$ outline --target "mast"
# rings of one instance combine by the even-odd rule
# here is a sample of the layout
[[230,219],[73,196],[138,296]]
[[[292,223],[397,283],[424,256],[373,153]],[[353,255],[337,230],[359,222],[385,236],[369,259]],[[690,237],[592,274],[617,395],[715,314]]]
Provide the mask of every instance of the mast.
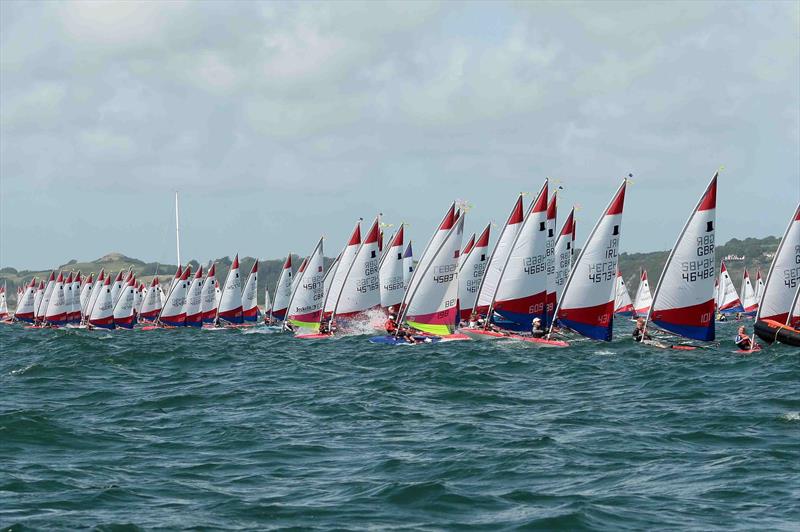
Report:
[[182,264],[181,260],[180,247],[180,240],[179,217],[179,207],[178,190],[175,193],[175,214],[176,236],[177,260],[178,265]]

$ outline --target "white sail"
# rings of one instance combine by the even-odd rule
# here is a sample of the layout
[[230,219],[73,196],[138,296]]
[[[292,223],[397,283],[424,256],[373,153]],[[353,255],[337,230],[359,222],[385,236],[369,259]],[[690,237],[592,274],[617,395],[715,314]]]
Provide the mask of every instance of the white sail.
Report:
[[404,262],[403,253],[405,245],[404,240],[404,226],[402,223],[397,232],[393,237],[387,250],[382,259],[379,270],[381,307],[388,308],[397,305],[401,302],[405,291],[404,276]]
[[753,315],[756,311],[758,306],[754,287],[751,282],[747,268],[744,268],[741,287],[742,305],[746,314]]
[[202,305],[202,299],[204,283],[202,266],[199,266],[197,271],[188,289],[183,310],[186,316],[185,320],[186,326],[201,327],[203,322]]
[[287,313],[287,320],[299,327],[318,329],[324,302],[324,274],[323,239],[320,239],[313,252],[303,264],[298,272],[295,288],[291,297]]
[[258,272],[258,259],[256,259],[245,283],[242,293],[242,313],[244,321],[252,322],[257,321],[258,317],[257,294]]
[[184,311],[185,301],[189,286],[189,282],[188,278],[191,273],[191,269],[188,265],[182,272],[182,276],[174,286],[167,296],[166,302],[158,318],[159,323],[170,326],[185,326],[185,321],[186,315]]
[[217,319],[222,319],[228,322],[237,324],[243,323],[242,306],[242,281],[240,275],[238,254],[236,254],[223,286],[217,314]]
[[201,303],[202,321],[208,323],[213,322],[217,309],[216,284],[217,286],[216,275],[216,265],[212,264],[209,269],[207,276],[202,287]]
[[555,312],[555,321],[589,338],[606,341],[611,341],[613,330],[614,293],[615,289],[619,243],[621,232],[625,192],[627,181],[624,181],[590,234],[571,270]]
[[6,320],[9,315],[6,294],[6,283],[0,288],[0,320]]
[[134,312],[134,308],[137,289],[133,278],[131,277],[121,291],[113,308],[113,318],[115,327],[132,328],[135,320]]
[[620,271],[618,269],[616,280],[615,293],[614,314],[632,315],[634,308],[624,280]]
[[50,324],[57,325],[64,324],[67,320],[67,315],[71,306],[71,300],[68,298],[64,283],[63,273],[59,273],[57,280],[56,280],[48,301],[48,305],[44,317],[45,321]]
[[493,296],[492,305],[495,314],[492,318],[503,317],[502,328],[516,330],[529,330],[533,319],[538,318],[544,322],[545,318],[547,289],[547,243],[548,237],[547,226],[548,180],[545,181],[526,215],[522,225],[517,234],[501,270],[496,292]]
[[112,303],[115,304],[120,294],[123,287],[126,283],[123,279],[123,271],[120,271],[114,281],[111,287],[111,291]]
[[50,276],[44,290],[43,294],[37,308],[36,315],[37,320],[41,321],[44,320],[49,304],[50,298],[56,283],[55,272],[51,272]]
[[89,276],[83,284],[81,288],[80,297],[80,309],[82,317],[86,317],[87,311],[92,294],[94,290],[94,285],[93,274],[90,274]]
[[794,213],[775,254],[766,279],[756,316],[756,320],[771,320],[785,325],[790,318],[791,307],[800,279],[800,204]]
[[462,320],[468,320],[477,299],[478,292],[488,260],[488,248],[491,223],[487,225],[476,241],[472,241],[472,246],[465,247],[460,258],[458,281],[459,287],[459,306]]
[[668,258],[653,296],[650,311],[646,320],[667,331],[695,340],[710,341],[715,338],[714,304],[715,264],[715,223],[717,180],[717,173],[711,180],[683,228]]
[[438,335],[446,335],[452,333],[456,326],[459,318],[458,307],[458,265],[463,235],[464,215],[453,215],[459,217],[453,221],[447,232],[436,247],[430,247],[426,255],[419,263],[425,265],[416,271],[404,303],[401,319],[415,329]]
[[333,313],[335,306],[341,295],[342,288],[346,277],[352,265],[361,244],[361,239],[360,222],[357,222],[355,227],[346,245],[340,255],[337,265],[327,280],[327,283],[324,306],[324,311],[326,315]]
[[634,299],[634,312],[636,316],[645,317],[648,313],[652,304],[652,297],[649,285],[647,270],[641,269],[640,280]]
[[28,322],[33,322],[35,317],[35,297],[37,290],[36,278],[34,277],[26,287],[22,295],[18,298],[16,310],[14,315],[15,319]]
[[145,292],[141,308],[139,312],[140,319],[147,320],[155,320],[158,316],[162,308],[161,292],[158,277],[154,277],[151,282],[150,286],[146,292]]
[[293,278],[291,252],[287,257],[282,269],[275,289],[274,300],[271,311],[272,318],[283,320],[286,314],[286,310],[292,293],[292,284]]
[[721,261],[721,267],[718,288],[718,297],[717,302],[718,310],[723,313],[729,313],[740,312],[744,311],[742,303],[736,290],[733,282],[728,272],[724,261]]
[[379,257],[379,219],[377,216],[365,239],[360,245],[344,277],[343,284],[333,308],[333,314],[338,319],[352,318],[361,313],[380,306]]
[[113,310],[113,306],[111,292],[111,280],[110,276],[106,276],[103,284],[96,292],[96,297],[88,320],[91,325],[95,327],[114,329]]
[[516,237],[523,224],[524,219],[522,195],[519,195],[489,258],[479,291],[475,307],[475,311],[481,314],[486,314],[494,301],[501,276]]

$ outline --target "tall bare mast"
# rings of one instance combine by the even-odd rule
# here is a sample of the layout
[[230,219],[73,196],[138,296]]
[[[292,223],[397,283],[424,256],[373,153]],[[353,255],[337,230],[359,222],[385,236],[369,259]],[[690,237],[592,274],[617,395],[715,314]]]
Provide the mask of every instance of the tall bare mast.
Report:
[[176,234],[177,260],[179,266],[183,263],[181,261],[180,246],[180,237],[179,214],[179,208],[178,193],[176,190],[175,195],[175,212]]

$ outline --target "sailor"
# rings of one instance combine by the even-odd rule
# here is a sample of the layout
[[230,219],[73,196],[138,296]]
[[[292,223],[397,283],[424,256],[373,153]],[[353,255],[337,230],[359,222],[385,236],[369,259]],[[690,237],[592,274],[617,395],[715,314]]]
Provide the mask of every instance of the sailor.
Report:
[[545,332],[542,326],[542,323],[540,318],[537,317],[532,320],[531,336],[534,338],[541,338],[545,336]]
[[473,328],[474,328],[478,325],[479,319],[477,312],[473,311],[470,315],[468,322],[468,327]]
[[728,320],[727,319],[726,315],[720,312],[719,312],[717,316],[717,321],[723,322]]
[[388,335],[394,335],[397,331],[397,324],[396,319],[394,314],[390,314],[388,318],[385,323],[385,329]]
[[649,334],[645,331],[644,326],[644,318],[638,318],[636,322],[635,328],[632,334],[632,336],[635,342],[641,342],[644,340],[650,340],[651,338]]
[[738,329],[737,335],[735,338],[735,343],[739,349],[745,351],[749,351],[753,347],[753,343],[751,339],[747,334],[744,326],[740,326]]

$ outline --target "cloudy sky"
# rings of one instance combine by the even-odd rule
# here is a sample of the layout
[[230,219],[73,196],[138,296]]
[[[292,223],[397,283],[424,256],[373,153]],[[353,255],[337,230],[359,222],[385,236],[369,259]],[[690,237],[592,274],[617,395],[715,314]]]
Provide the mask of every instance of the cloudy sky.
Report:
[[236,253],[272,258],[289,252],[308,253],[321,233],[328,237],[327,255],[337,253],[356,219],[383,212],[387,222],[409,221],[412,238],[424,242],[452,198],[470,201],[469,230],[505,218],[517,192],[537,190],[546,175],[563,185],[562,208],[578,203],[581,242],[624,174],[634,173],[624,216],[623,251],[669,249],[707,180],[722,165],[718,209],[718,239],[780,234],[800,196],[800,10],[798,2],[578,3],[408,3],[20,2],[2,1],[0,9],[0,266],[46,268],[73,258],[92,259],[114,250],[147,260],[174,261],[173,190],[181,190],[183,255],[201,260]]

